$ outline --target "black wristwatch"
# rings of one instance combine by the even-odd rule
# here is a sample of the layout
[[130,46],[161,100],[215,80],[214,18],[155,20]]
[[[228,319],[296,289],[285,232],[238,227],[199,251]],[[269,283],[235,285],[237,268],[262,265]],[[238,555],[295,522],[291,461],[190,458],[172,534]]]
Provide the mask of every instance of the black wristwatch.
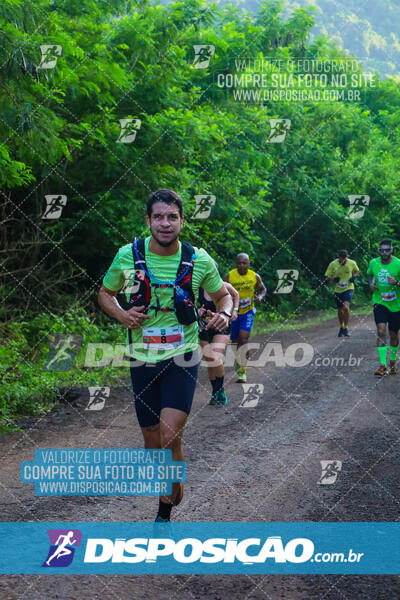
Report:
[[232,316],[232,314],[230,314],[225,311],[221,311],[217,314],[223,314],[227,316],[229,318],[233,317]]

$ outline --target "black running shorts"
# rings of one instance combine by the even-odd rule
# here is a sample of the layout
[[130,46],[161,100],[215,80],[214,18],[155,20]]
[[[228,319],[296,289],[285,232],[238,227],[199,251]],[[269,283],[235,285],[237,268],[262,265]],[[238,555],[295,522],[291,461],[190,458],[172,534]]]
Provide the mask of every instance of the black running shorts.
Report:
[[131,358],[131,365],[130,370],[136,413],[140,427],[148,427],[159,423],[161,409],[168,407],[178,409],[189,414],[191,407],[195,390],[199,365],[199,355],[197,350],[194,352],[190,352],[155,363],[147,363]]
[[226,335],[230,336],[231,332],[231,324],[229,324],[228,328],[222,331],[220,331],[213,329],[204,329],[199,331],[199,339],[203,341],[205,341],[212,344],[214,336],[219,335]]
[[336,305],[337,308],[341,308],[346,301],[350,303],[351,305],[352,298],[354,293],[354,289],[350,289],[340,293],[338,292],[334,293],[334,298]]
[[381,304],[374,304],[374,318],[376,324],[383,323],[388,323],[388,330],[394,332],[398,332],[400,328],[400,311],[391,311],[385,306]]

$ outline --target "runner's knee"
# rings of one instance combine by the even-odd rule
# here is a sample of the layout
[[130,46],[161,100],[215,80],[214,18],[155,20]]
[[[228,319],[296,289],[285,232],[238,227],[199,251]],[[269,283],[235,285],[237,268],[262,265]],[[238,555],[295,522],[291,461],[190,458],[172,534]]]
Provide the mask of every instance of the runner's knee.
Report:
[[167,448],[172,450],[180,448],[181,444],[181,434],[179,429],[171,426],[162,427],[160,431],[161,445],[162,448]]
[[155,449],[161,447],[160,436],[160,424],[142,428],[142,432],[144,440],[144,444],[146,449]]
[[384,323],[381,323],[377,324],[377,334],[380,339],[385,339],[386,337],[386,324]]

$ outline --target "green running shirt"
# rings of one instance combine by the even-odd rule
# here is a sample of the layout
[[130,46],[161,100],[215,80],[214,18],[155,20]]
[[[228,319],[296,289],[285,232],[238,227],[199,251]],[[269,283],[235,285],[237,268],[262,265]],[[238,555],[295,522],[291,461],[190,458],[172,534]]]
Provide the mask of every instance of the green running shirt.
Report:
[[383,265],[380,257],[375,258],[370,261],[367,272],[368,275],[374,275],[375,283],[378,289],[373,292],[372,298],[373,304],[380,304],[387,307],[390,311],[395,312],[400,311],[400,287],[392,285],[387,282],[389,276],[392,275],[396,280],[400,280],[400,260],[396,257],[393,256],[393,260],[386,265]]
[[[128,332],[126,338],[126,354],[139,360],[154,363],[194,350],[198,347],[198,325],[197,321],[187,326],[179,323],[174,312],[170,311],[157,313],[151,308],[148,313],[153,318],[144,320],[143,328],[132,329],[132,348],[129,347]],[[195,263],[193,268],[192,285],[194,296],[197,297],[199,286],[203,287],[208,293],[213,293],[219,290],[223,283],[213,260],[204,249],[194,248],[196,255]],[[103,286],[112,291],[119,291],[131,280],[134,273],[134,266],[132,252],[132,244],[127,244],[119,249],[103,280]],[[164,257],[148,251],[151,235],[145,239],[145,250],[146,262],[149,273],[153,273],[157,279],[165,281],[175,281],[181,258],[181,245],[179,241],[179,251],[174,255]],[[173,309],[173,288],[152,288],[151,304],[155,304],[155,291],[159,297],[161,307],[169,306]],[[127,284],[126,297],[129,301],[130,288]]]

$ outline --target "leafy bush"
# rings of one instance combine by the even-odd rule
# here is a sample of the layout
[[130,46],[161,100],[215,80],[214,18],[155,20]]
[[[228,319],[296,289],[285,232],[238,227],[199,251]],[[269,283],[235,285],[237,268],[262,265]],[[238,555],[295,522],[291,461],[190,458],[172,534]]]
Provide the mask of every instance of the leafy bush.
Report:
[[[0,412],[0,422],[5,430],[15,429],[14,419],[21,415],[31,415],[47,413],[54,405],[62,389],[93,385],[110,385],[120,380],[121,376],[127,374],[126,369],[109,366],[98,368],[90,368],[83,366],[88,343],[106,342],[112,344],[124,342],[124,330],[118,323],[111,323],[106,319],[96,324],[81,306],[62,315],[42,313],[19,322],[11,322],[3,329],[3,340],[0,344],[0,378],[2,385]],[[52,371],[45,368],[49,357],[49,333],[78,335],[82,337],[82,347],[76,354],[72,367],[67,371]]]

